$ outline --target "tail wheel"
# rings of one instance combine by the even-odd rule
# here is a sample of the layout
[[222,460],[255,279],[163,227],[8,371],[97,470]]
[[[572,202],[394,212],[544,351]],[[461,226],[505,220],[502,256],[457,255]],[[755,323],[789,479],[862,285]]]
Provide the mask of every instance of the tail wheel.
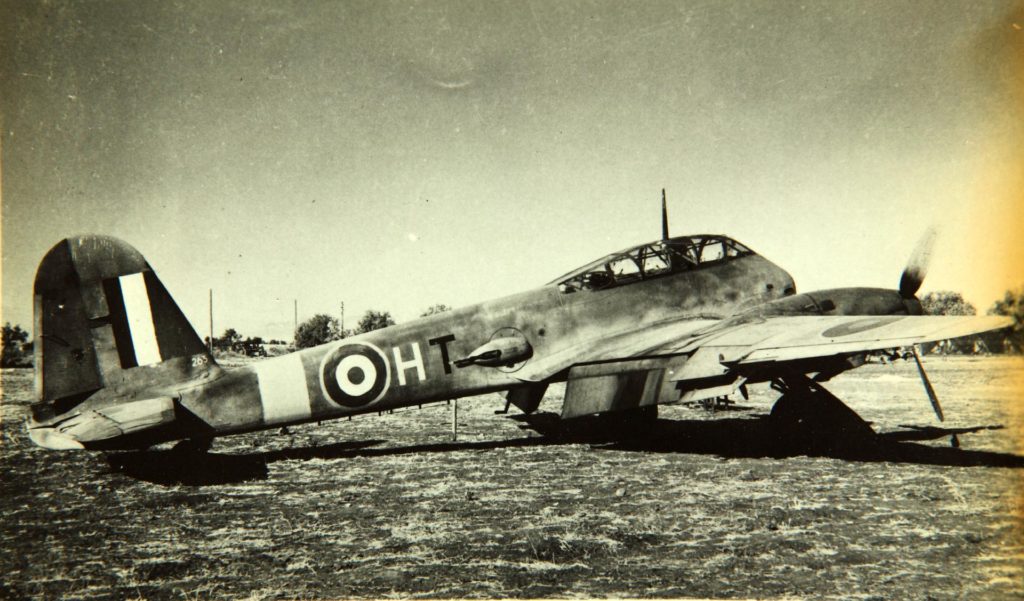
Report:
[[173,449],[175,452],[195,454],[206,453],[212,448],[213,438],[203,437],[201,438],[192,438],[183,440],[174,445]]

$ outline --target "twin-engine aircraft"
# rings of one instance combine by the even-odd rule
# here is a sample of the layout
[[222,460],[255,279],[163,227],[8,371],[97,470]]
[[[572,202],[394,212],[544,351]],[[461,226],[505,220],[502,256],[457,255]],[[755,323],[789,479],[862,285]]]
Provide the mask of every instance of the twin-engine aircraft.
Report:
[[[126,243],[110,237],[89,235],[63,239],[46,254],[37,271],[34,287],[36,398],[27,430],[35,444],[52,449],[140,449],[180,439],[186,448],[206,449],[214,437],[429,403],[503,390],[509,403],[528,415],[536,411],[549,384],[567,381],[560,417],[567,422],[588,416],[645,423],[657,416],[657,405],[713,399],[745,391],[748,384],[767,381],[783,394],[772,413],[811,416],[837,401],[820,383],[863,363],[868,355],[1010,326],[1005,318],[924,316],[916,294],[923,280],[926,248],[913,256],[897,289],[845,288],[797,294],[792,276],[740,242],[718,234],[669,237],[663,199],[662,238],[599,258],[538,288],[228,370],[219,366],[142,255]],[[926,391],[941,421],[941,409],[914,350]]]

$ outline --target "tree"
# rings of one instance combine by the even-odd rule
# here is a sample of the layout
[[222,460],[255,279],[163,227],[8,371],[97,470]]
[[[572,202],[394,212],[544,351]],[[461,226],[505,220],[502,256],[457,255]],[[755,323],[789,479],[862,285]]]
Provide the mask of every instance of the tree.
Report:
[[222,336],[214,339],[214,346],[217,348],[224,348],[231,349],[236,344],[242,340],[242,336],[233,328],[229,328],[224,331]]
[[1004,345],[1009,347],[1014,352],[1020,353],[1024,348],[1024,286],[1016,290],[1007,290],[1002,300],[997,300],[988,311],[988,315],[999,315],[1012,317],[1014,323],[1009,334],[1003,336]]
[[240,341],[242,338],[241,334],[237,332],[234,328],[227,328],[222,336],[223,340],[230,345]]
[[[976,315],[977,311],[973,305],[965,300],[961,293],[952,291],[938,291],[929,293],[920,299],[925,314],[932,315],[965,316]],[[977,336],[969,336],[952,340],[942,341],[934,345],[922,345],[922,352],[931,352],[937,347],[944,353],[950,352],[961,353],[969,353],[974,351]]]
[[389,312],[383,311],[368,310],[358,322],[357,333],[364,333],[395,325],[395,322]]
[[424,317],[446,312],[451,311],[452,308],[445,304],[439,303],[431,306],[424,312],[419,316]]
[[0,357],[0,366],[5,367],[24,367],[31,366],[31,347],[28,341],[28,333],[21,329],[19,325],[13,326],[8,322],[4,324],[2,334],[2,357]]
[[295,333],[295,347],[300,348],[308,348],[343,338],[344,334],[337,319],[327,314],[316,314],[299,325]]
[[925,313],[931,315],[969,316],[978,314],[975,307],[964,299],[961,293],[950,291],[939,291],[935,292],[930,292],[921,299],[921,303]]

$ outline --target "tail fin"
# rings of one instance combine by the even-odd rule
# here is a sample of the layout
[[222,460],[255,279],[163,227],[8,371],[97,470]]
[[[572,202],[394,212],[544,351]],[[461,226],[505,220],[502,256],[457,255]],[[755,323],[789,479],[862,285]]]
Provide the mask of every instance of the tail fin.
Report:
[[121,398],[131,400],[203,375],[216,366],[204,344],[141,254],[129,245],[115,238],[103,236],[81,236],[63,240],[48,252],[38,267],[34,286],[36,402],[33,406],[34,418],[41,421],[66,412],[88,399]]

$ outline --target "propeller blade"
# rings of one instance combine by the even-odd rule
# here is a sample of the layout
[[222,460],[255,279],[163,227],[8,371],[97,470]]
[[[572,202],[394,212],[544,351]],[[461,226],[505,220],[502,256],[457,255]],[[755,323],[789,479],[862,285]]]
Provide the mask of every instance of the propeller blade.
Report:
[[935,227],[929,227],[922,236],[915,247],[901,276],[899,291],[903,298],[913,298],[922,285],[930,261],[936,235]]
[[938,399],[927,375],[924,369],[917,350],[916,346],[911,346],[912,353],[923,384],[932,406],[940,422],[944,421],[944,416]]

